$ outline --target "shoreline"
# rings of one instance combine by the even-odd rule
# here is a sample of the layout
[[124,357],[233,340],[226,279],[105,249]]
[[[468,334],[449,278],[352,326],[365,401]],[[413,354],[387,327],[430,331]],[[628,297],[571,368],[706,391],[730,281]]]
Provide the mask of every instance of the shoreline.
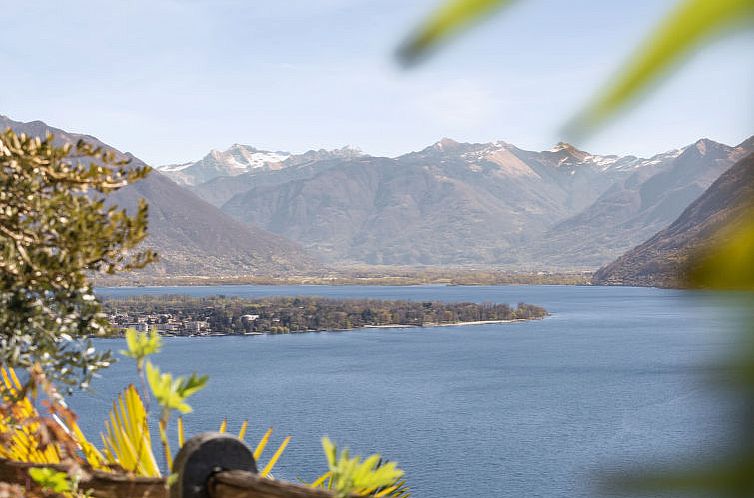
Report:
[[204,298],[176,295],[157,299],[148,296],[105,299],[103,303],[103,313],[114,329],[115,335],[121,335],[127,329],[148,330],[157,329],[162,336],[207,336],[298,333],[304,332],[351,330],[362,328],[394,328],[439,327],[509,323],[513,321],[535,319],[547,316],[547,309],[520,301],[516,306],[498,302],[460,302],[342,298],[307,296],[272,296],[253,299],[221,296]]
[[[161,337],[188,338],[235,337],[247,337],[287,335],[313,333],[340,332],[346,332],[371,329],[402,329],[425,328],[435,328],[461,326],[475,326],[524,322],[543,320],[552,315],[548,313],[546,317],[528,318],[523,318],[504,320],[494,320],[472,321],[448,323],[428,323],[420,325],[402,324],[368,325],[360,327],[341,329],[301,330],[281,333],[263,332],[245,333],[241,334],[221,333],[202,335],[198,334],[194,335],[161,334]],[[93,339],[123,339],[123,336],[111,336],[109,337],[87,337]]]
[[447,327],[456,326],[479,325],[497,324],[508,323],[521,322],[544,319],[545,317],[540,318],[496,320],[469,321],[448,323],[427,323],[420,325],[398,324],[376,325],[364,325],[366,326],[350,329],[341,329],[344,330],[356,330],[366,328],[424,328]]

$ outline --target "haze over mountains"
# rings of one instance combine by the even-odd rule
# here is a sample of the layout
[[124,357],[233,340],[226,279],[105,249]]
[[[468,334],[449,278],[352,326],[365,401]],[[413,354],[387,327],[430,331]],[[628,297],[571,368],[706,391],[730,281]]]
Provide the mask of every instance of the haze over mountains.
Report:
[[[326,262],[395,265],[493,265],[516,269],[594,269],[610,261],[668,225],[722,173],[752,148],[750,142],[733,147],[704,139],[685,147],[648,158],[594,155],[562,143],[542,152],[527,151],[505,142],[470,144],[444,139],[422,150],[391,158],[369,156],[347,149],[298,155],[269,153],[238,145],[222,153],[214,151],[197,163],[160,169],[175,179],[184,171],[211,171],[208,181],[191,185],[195,193],[235,218],[297,241]],[[244,158],[244,168],[237,167],[244,150],[276,159],[254,163]],[[286,157],[277,161],[275,154]]]

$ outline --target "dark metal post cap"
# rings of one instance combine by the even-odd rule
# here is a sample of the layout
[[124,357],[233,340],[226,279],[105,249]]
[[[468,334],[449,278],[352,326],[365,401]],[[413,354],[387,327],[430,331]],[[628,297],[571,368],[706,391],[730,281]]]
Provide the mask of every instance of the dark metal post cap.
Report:
[[212,432],[206,432],[189,439],[180,450],[173,465],[173,473],[177,474],[177,478],[170,488],[170,498],[210,498],[207,487],[210,478],[215,472],[230,470],[241,470],[257,474],[258,470],[251,450],[238,438],[229,434]]

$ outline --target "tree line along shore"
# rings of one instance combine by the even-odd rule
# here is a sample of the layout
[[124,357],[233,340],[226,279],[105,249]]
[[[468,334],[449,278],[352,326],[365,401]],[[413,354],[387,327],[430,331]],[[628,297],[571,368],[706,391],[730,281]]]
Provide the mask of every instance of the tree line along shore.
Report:
[[235,297],[136,296],[124,298],[103,299],[104,310],[109,320],[121,334],[125,329],[149,330],[155,328],[164,335],[230,335],[273,334],[314,331],[343,330],[367,327],[419,327],[474,323],[540,319],[548,315],[544,308],[535,305],[520,303],[514,307],[507,304],[460,302],[450,303],[431,301],[376,300],[370,299],[338,299],[315,297],[273,297],[249,299]]

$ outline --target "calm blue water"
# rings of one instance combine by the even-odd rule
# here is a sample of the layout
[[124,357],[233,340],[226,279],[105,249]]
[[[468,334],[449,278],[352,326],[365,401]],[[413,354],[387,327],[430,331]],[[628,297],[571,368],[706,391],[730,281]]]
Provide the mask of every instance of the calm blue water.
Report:
[[[459,287],[426,286],[415,287],[232,286],[224,287],[99,289],[99,295],[170,294],[247,296],[306,295],[460,301],[527,302],[545,306],[554,315],[542,321],[509,324],[419,329],[383,329],[255,337],[169,338],[155,361],[166,370],[184,374],[194,370],[211,375],[209,387],[194,398],[195,412],[185,418],[190,433],[216,429],[222,417],[227,417],[233,430],[249,417],[255,442],[269,425],[275,427],[274,443],[289,433],[295,437],[277,468],[276,477],[311,479],[326,467],[318,438],[324,434],[362,454],[378,451],[402,464],[416,497],[572,497],[593,495],[595,472],[605,468],[626,469],[638,464],[677,462],[677,457],[713,455],[730,406],[706,387],[698,369],[725,351],[734,337],[721,309],[697,295],[656,289],[543,286]],[[130,361],[122,361],[94,383],[95,394],[72,398],[87,433],[96,435],[114,394],[134,378]],[[99,346],[121,349],[120,341],[100,341]]]

